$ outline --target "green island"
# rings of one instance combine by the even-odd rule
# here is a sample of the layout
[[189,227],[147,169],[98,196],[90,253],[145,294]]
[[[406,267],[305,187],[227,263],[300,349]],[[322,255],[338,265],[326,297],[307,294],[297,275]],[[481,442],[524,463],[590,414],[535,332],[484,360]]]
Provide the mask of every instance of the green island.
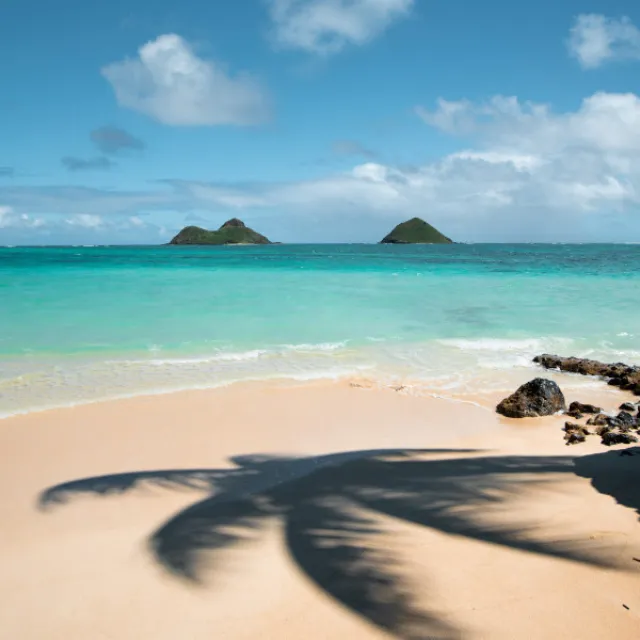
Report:
[[415,217],[396,226],[381,242],[381,244],[453,244],[452,240],[440,232],[431,225],[420,218]]
[[272,244],[269,239],[245,225],[241,220],[234,218],[224,223],[217,231],[212,231],[196,226],[188,226],[182,229],[169,243],[171,245],[234,245],[257,244]]

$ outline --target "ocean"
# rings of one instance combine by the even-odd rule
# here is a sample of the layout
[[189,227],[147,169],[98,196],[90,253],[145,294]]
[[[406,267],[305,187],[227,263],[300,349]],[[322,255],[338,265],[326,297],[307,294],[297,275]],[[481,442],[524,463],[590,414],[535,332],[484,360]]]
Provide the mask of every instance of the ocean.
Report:
[[383,384],[401,384],[424,393],[460,395],[507,387],[513,372],[534,373],[531,357],[544,351],[640,364],[640,245],[470,245],[288,245],[216,247],[94,247],[0,248],[0,416],[100,399],[223,385],[236,381],[276,379],[303,380],[351,377]]

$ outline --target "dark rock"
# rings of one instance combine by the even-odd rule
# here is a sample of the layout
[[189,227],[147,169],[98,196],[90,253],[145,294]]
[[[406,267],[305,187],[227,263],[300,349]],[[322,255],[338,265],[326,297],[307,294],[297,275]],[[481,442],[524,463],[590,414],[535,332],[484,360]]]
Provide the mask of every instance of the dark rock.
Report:
[[576,423],[566,422],[563,429],[567,434],[576,433],[586,436],[591,434],[587,427]]
[[578,420],[584,418],[583,414],[577,411],[573,411],[569,410],[567,412],[566,410],[566,415],[573,418]]
[[635,426],[636,422],[635,418],[629,413],[625,411],[622,411],[616,416],[616,420],[620,423],[628,427]]
[[548,369],[555,369],[567,372],[601,377],[609,380],[609,384],[634,393],[640,396],[640,367],[631,366],[623,363],[608,364],[593,360],[573,357],[564,357],[548,354],[544,354],[534,358],[534,362]]
[[610,446],[620,444],[630,444],[638,442],[638,438],[632,434],[626,433],[622,433],[618,431],[608,431],[602,435],[602,444],[606,446]]
[[516,392],[501,402],[497,407],[497,412],[507,417],[516,418],[534,417],[551,415],[564,410],[566,406],[565,399],[558,385],[553,381],[540,378],[536,378],[520,387]]
[[584,414],[598,414],[602,412],[602,409],[593,405],[589,404],[585,404],[575,401],[569,406],[569,412],[576,412]]
[[608,425],[610,417],[606,415],[601,413],[592,418],[590,418],[587,422],[588,425],[603,426]]
[[572,433],[567,433],[564,438],[567,445],[573,445],[582,443],[586,441],[586,436],[581,433],[574,432]]
[[586,437],[584,435],[577,433],[568,433],[570,434],[565,434],[564,439],[567,445],[573,445],[582,443],[586,441]]
[[632,403],[628,402],[624,402],[626,403],[621,404],[619,408],[620,410],[630,412],[636,411],[637,407]]

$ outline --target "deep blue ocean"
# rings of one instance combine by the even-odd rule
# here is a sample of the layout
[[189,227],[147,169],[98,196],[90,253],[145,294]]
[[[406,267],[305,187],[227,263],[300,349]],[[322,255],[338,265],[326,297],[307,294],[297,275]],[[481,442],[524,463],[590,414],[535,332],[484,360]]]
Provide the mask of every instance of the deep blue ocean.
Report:
[[530,358],[545,351],[640,363],[640,245],[292,245],[213,247],[112,247],[0,248],[0,414],[103,398],[224,384],[237,380],[279,378],[299,380],[356,376],[387,383],[402,383],[446,393],[467,393],[502,385],[509,372],[531,369]]

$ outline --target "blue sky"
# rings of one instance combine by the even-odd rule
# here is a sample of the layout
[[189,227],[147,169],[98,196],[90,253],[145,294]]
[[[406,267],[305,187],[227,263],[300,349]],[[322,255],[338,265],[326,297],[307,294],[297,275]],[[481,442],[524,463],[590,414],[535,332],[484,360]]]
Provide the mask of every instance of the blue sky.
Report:
[[0,244],[164,243],[186,223],[214,227],[236,216],[278,241],[376,241],[401,220],[418,215],[460,241],[638,241],[640,230],[640,5],[632,1],[542,0],[534,5],[494,0],[312,0],[156,1],[5,0],[0,11],[0,80]]

